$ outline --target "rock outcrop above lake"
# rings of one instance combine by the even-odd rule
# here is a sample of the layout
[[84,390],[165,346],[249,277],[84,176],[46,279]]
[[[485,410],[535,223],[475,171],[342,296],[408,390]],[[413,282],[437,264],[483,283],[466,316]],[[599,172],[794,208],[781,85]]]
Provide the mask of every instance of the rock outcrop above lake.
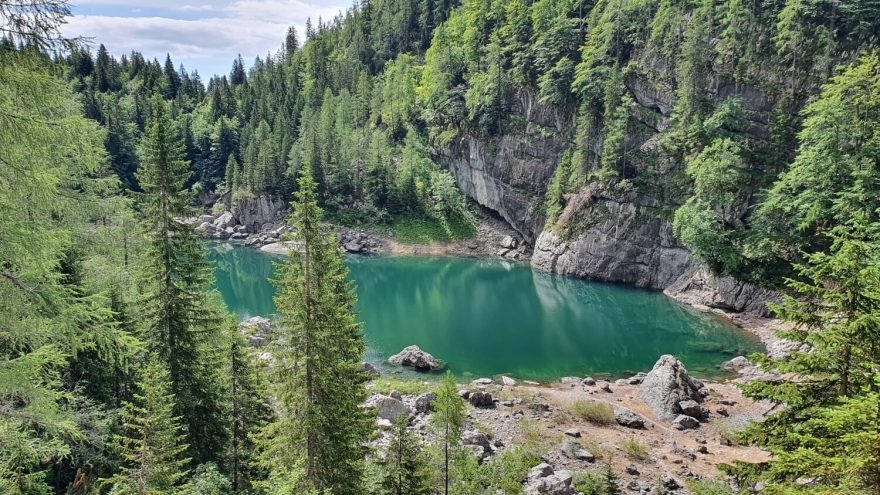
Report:
[[662,355],[653,368],[645,377],[643,381],[639,386],[639,396],[651,409],[659,417],[671,421],[683,412],[680,403],[690,400],[700,403],[702,402],[705,385],[689,376],[683,364],[671,355]]
[[388,363],[395,366],[411,367],[419,371],[432,371],[437,370],[443,367],[443,363],[432,355],[422,350],[416,345],[412,345],[405,348],[401,351],[388,359]]

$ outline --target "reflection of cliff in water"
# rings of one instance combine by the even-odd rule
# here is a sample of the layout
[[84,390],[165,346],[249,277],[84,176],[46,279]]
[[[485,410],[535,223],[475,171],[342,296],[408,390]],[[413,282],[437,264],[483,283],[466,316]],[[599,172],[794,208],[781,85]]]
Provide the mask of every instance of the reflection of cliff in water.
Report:
[[[659,293],[532,272],[527,265],[500,260],[440,257],[349,256],[346,260],[357,288],[359,319],[364,322],[368,349],[366,358],[377,364],[404,347],[415,344],[443,360],[458,374],[487,375],[507,372],[521,378],[553,379],[568,375],[599,374],[619,375],[650,368],[660,354],[671,353],[680,357],[690,369],[710,375],[731,349],[758,350],[754,342],[716,319],[687,310]],[[230,307],[241,317],[274,312],[271,283],[272,261],[280,259],[234,244],[219,244],[211,252],[217,263],[217,285]]]

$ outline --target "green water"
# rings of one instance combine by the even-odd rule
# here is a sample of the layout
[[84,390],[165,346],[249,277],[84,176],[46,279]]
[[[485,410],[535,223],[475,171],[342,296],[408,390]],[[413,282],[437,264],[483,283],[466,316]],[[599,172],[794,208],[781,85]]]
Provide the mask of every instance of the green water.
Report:
[[[695,312],[658,293],[534,272],[525,265],[496,260],[443,257],[382,257],[352,256],[347,259],[359,298],[357,309],[365,329],[368,348],[367,360],[378,364],[407,345],[415,344],[446,362],[455,373],[466,376],[489,376],[506,372],[523,379],[551,380],[570,375],[623,375],[650,368],[661,354],[673,354],[683,361],[691,372],[704,377],[719,376],[718,364],[734,356],[760,350],[760,345],[753,337],[714,316]],[[274,311],[272,285],[266,280],[273,274],[272,262],[280,259],[243,246],[226,243],[212,246],[211,255],[216,262],[217,285],[230,309],[242,319],[257,315],[270,316]]]

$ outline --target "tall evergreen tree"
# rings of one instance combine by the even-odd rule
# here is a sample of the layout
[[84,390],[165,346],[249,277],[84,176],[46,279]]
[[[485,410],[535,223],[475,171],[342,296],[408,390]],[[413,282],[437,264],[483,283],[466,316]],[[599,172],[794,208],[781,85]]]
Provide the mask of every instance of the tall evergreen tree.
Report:
[[211,303],[208,291],[212,284],[211,271],[201,238],[192,226],[176,220],[191,215],[191,194],[183,188],[191,174],[187,162],[182,159],[183,147],[172,127],[165,103],[157,97],[153,101],[152,117],[143,145],[145,159],[137,177],[144,192],[139,197],[150,242],[146,254],[146,263],[142,278],[144,282],[146,339],[150,348],[169,369],[172,391],[177,399],[175,413],[182,417],[187,428],[191,455],[196,462],[217,460],[226,444],[227,434],[221,377],[216,365],[222,356],[217,347],[222,327],[222,320],[216,307]]
[[331,491],[340,495],[361,493],[365,449],[364,442],[372,427],[372,418],[360,407],[366,396],[363,374],[357,371],[364,351],[363,335],[354,315],[355,294],[347,277],[348,272],[338,248],[338,236],[327,226],[321,224],[322,210],[317,206],[316,185],[307,168],[302,168],[290,221],[296,231],[292,241],[298,246],[278,268],[276,301],[281,344],[274,354],[277,360],[273,391],[279,402],[279,418],[262,432],[262,459],[265,466],[274,470],[273,492],[282,484],[301,491]]
[[167,495],[181,492],[182,482],[187,473],[186,465],[190,460],[182,456],[187,448],[180,418],[174,415],[174,396],[170,390],[169,374],[163,363],[151,357],[137,385],[133,401],[124,403],[121,414],[123,433],[117,437],[124,465],[118,474],[104,481],[113,486],[111,492],[115,495]]
[[260,475],[255,464],[255,448],[253,440],[254,434],[271,419],[272,411],[267,398],[268,386],[264,372],[259,368],[244,336],[235,331],[231,337],[229,349],[230,356],[229,363],[231,431],[227,462],[231,480],[231,488],[236,493],[249,493],[254,479]]
[[393,430],[382,465],[384,469],[382,484],[383,495],[430,495],[433,491],[430,481],[430,468],[421,445],[421,441],[408,427],[409,418],[405,414],[401,414],[393,426]]

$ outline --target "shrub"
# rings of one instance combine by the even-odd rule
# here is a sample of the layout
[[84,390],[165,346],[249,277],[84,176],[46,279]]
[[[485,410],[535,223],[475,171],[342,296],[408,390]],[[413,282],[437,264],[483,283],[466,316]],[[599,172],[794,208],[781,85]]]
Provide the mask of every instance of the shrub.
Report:
[[644,460],[649,456],[646,447],[640,442],[632,437],[630,439],[624,440],[621,445],[621,449],[626,457],[631,460],[640,461]]
[[598,425],[608,425],[615,422],[613,410],[610,405],[600,402],[579,400],[572,403],[568,408],[569,412],[576,417]]

